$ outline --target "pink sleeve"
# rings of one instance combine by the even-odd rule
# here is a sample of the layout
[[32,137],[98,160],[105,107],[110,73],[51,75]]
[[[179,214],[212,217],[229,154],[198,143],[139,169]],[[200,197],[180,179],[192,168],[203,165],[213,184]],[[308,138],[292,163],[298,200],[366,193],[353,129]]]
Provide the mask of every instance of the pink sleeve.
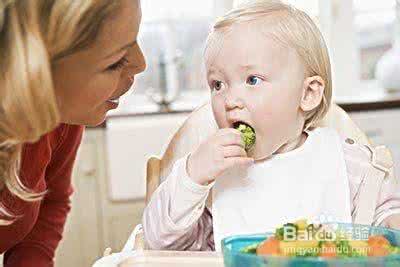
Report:
[[177,161],[168,177],[158,188],[154,193],[149,203],[145,209],[143,217],[143,225],[145,240],[147,245],[150,249],[165,250],[214,250],[212,224],[212,217],[210,211],[205,207],[206,201],[212,185],[204,186],[194,183],[188,176],[186,172],[186,162],[187,156]]
[[[357,143],[347,142],[343,142],[346,165],[349,181],[350,191],[352,202],[351,204],[352,208],[352,215],[354,215],[354,211],[356,210],[358,202],[358,191],[368,169],[373,167],[371,163],[371,151],[366,147]],[[374,221],[374,225],[381,225],[385,219],[394,214],[400,214],[400,183],[398,179],[394,174],[393,169],[390,176],[385,179],[381,186],[375,213]]]

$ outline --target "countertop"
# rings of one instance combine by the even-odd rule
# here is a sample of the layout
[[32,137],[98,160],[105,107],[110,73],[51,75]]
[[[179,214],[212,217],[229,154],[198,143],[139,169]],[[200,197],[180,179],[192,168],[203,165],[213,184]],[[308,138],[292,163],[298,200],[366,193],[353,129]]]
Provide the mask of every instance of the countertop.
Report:
[[[118,110],[110,112],[107,117],[106,122],[97,127],[106,127],[107,120],[119,118],[127,118],[137,116],[141,116],[160,115],[182,113],[189,113],[202,104],[207,102],[209,98],[209,93],[206,91],[199,91],[197,92],[190,92],[182,93],[180,98],[175,101],[168,109],[162,109],[156,104],[150,101],[146,95],[131,95],[128,101],[122,102]],[[347,92],[346,94],[338,95],[333,97],[334,102],[344,109],[347,112],[358,112],[379,110],[400,108],[400,90],[390,92],[379,87],[376,81],[364,82],[363,87],[355,92]]]
[[357,90],[357,92],[349,93],[345,95],[341,95],[334,97],[334,101],[347,112],[357,112],[390,109],[400,108],[400,90],[395,91],[391,91],[385,90],[379,86],[378,81],[371,81],[367,82],[364,82],[362,89]]

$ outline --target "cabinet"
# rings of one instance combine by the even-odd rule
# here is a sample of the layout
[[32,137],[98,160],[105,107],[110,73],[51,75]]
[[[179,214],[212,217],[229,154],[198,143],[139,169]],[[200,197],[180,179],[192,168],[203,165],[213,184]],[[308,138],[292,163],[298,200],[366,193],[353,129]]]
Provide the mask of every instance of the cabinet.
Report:
[[104,246],[101,229],[102,224],[101,220],[102,214],[101,201],[100,203],[99,177],[100,171],[97,166],[96,157],[101,147],[99,144],[98,133],[89,130],[85,135],[81,146],[79,152],[73,174],[74,193],[72,199],[72,208],[68,218],[64,233],[64,238],[57,251],[56,258],[56,266],[62,267],[73,266],[90,266],[90,262],[94,259],[99,256]]
[[[135,226],[141,222],[142,213],[145,206],[144,198],[126,198],[122,201],[116,201],[111,197],[109,161],[107,146],[107,128],[87,128],[78,155],[73,174],[74,193],[72,199],[72,209],[69,215],[64,233],[64,237],[56,253],[56,267],[68,267],[72,266],[81,267],[91,266],[102,254],[106,247],[110,247],[115,251],[120,251]],[[129,179],[135,179],[133,186],[145,184],[145,176],[143,171],[145,167],[146,157],[152,154],[160,155],[174,133],[185,119],[189,113],[158,115],[156,122],[154,116],[126,117],[127,141],[127,146],[142,147],[138,142],[144,142],[139,139],[132,139],[131,130],[134,134],[137,129],[131,125],[138,125],[136,121],[141,121],[145,124],[151,122],[155,122],[152,138],[156,138],[154,146],[150,146],[148,151],[141,149],[133,150],[129,157],[130,161],[141,161],[141,164],[125,164],[124,171],[117,173]],[[164,128],[166,120],[171,124],[168,131]],[[126,153],[121,153],[123,158],[116,160],[126,160]],[[119,127],[125,122],[120,118]]]

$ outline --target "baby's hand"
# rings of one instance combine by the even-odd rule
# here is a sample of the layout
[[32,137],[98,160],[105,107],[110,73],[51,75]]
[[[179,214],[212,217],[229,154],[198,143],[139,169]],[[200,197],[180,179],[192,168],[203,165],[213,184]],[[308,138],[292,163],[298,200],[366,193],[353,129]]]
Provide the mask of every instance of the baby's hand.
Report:
[[187,163],[187,171],[190,178],[196,183],[204,185],[212,181],[228,169],[234,166],[242,166],[247,167],[253,164],[254,160],[248,157],[244,148],[245,146],[243,142],[239,131],[231,128],[217,130],[217,133],[210,137],[195,150],[190,156]]

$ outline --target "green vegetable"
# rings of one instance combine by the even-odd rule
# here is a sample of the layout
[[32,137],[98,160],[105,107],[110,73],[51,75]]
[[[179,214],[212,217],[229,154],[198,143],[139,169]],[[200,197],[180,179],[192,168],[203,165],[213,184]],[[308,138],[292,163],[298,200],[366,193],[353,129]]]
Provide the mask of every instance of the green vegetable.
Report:
[[275,230],[275,237],[279,240],[283,240],[284,236],[284,228],[282,227],[278,228]]
[[400,254],[400,247],[393,246],[390,246],[389,250],[390,248],[390,253],[393,254]]
[[240,250],[240,252],[245,253],[251,254],[255,254],[258,246],[259,246],[259,243],[256,243],[245,247]]
[[245,150],[247,151],[255,144],[256,140],[256,135],[253,129],[249,126],[245,124],[241,123],[239,123],[237,127],[234,128],[238,130],[241,132],[241,136],[243,141],[245,145]]
[[292,223],[286,223],[281,227],[276,229],[275,232],[275,237],[279,240],[283,240],[284,238],[285,227],[286,228],[293,228],[291,229],[286,229],[289,230],[293,230],[294,228],[295,236],[297,236],[298,232],[298,226],[296,224]]
[[351,257],[352,248],[347,240],[339,240],[341,241],[336,241],[337,253],[338,256],[341,257]]
[[320,250],[311,248],[308,248],[304,249],[298,249],[296,252],[295,256],[300,257],[318,257],[319,253],[319,251]]

